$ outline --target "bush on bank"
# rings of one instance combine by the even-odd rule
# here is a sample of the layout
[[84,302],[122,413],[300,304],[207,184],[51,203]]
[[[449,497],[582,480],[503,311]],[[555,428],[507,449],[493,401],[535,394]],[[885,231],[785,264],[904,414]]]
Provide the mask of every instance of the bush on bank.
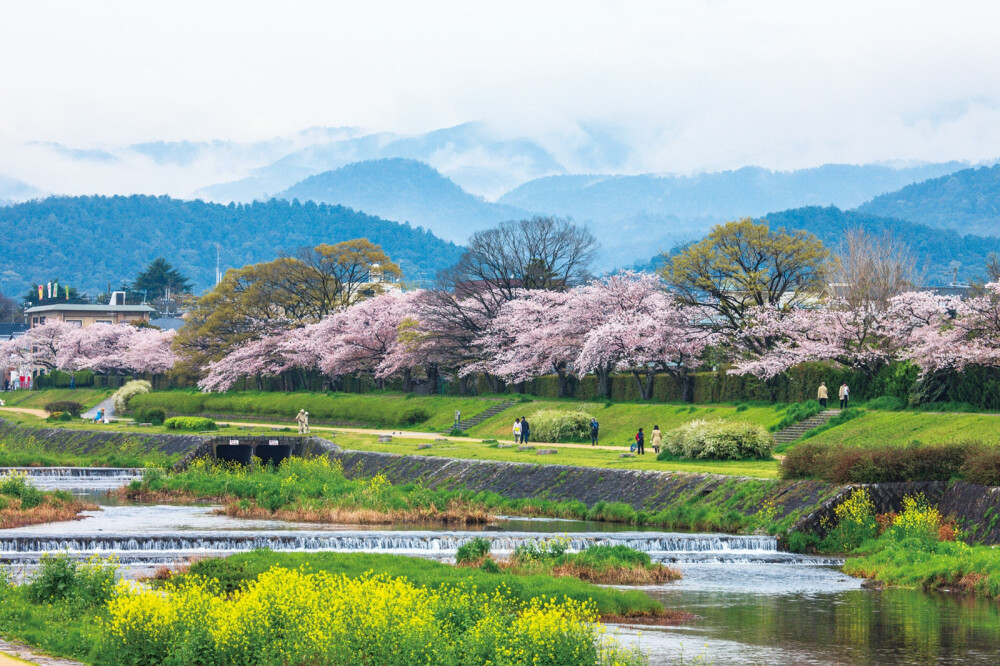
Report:
[[581,411],[553,410],[542,410],[535,413],[530,423],[532,440],[542,442],[590,442],[590,424],[591,416]]
[[769,457],[774,446],[774,438],[760,425],[744,422],[697,419],[664,433],[659,458],[666,459],[670,456],[689,459],[711,459],[732,460]]
[[172,417],[164,421],[163,424],[167,429],[174,430],[201,431],[213,430],[217,429],[217,425],[214,420],[202,417]]
[[113,394],[112,399],[115,410],[118,414],[125,413],[128,409],[131,401],[137,396],[150,393],[152,386],[150,382],[145,380],[132,380],[120,388]]
[[820,445],[806,441],[789,448],[780,466],[781,476],[785,479],[817,478],[834,483],[877,483],[915,481],[947,481],[957,478],[983,485],[1000,485],[1000,448],[973,442],[928,446],[918,445],[903,447],[858,448],[839,445]]

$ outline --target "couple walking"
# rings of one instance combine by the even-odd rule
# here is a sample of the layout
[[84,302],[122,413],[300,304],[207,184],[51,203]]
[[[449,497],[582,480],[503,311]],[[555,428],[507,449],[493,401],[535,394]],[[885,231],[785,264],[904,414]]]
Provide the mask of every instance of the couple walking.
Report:
[[[645,442],[645,435],[642,427],[640,427],[634,438],[635,440],[630,449],[640,455],[645,455],[645,450],[644,446]],[[659,452],[662,434],[657,424],[654,427],[650,435],[650,439],[651,445],[655,453]]]
[[[843,382],[839,390],[840,409],[846,409],[849,401],[850,394],[850,390],[846,382]],[[827,401],[829,397],[827,388],[825,382],[821,382],[817,395],[820,403],[823,409],[826,409],[827,405]]]
[[527,444],[530,436],[530,426],[526,418],[523,416],[515,420],[513,427],[514,444]]

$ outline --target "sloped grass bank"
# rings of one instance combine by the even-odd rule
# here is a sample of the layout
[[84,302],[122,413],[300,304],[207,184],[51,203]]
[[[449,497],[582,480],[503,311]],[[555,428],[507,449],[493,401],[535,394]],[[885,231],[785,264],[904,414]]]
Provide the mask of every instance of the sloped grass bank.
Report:
[[974,440],[990,444],[1000,445],[1000,414],[982,413],[940,413],[917,411],[877,411],[866,410],[863,414],[842,424],[822,431],[803,441],[823,445],[838,445],[862,447],[875,446],[906,446],[912,443],[923,444],[944,444]]
[[327,421],[416,430],[441,431],[453,425],[455,411],[460,410],[464,420],[493,406],[497,400],[438,396],[415,396],[397,393],[366,394],[297,392],[293,393],[253,392],[207,393],[183,390],[157,392],[135,397],[130,403],[130,409],[135,410],[157,407],[167,412],[185,415],[244,415],[273,418],[277,422],[292,422],[300,409],[308,411],[312,421]]

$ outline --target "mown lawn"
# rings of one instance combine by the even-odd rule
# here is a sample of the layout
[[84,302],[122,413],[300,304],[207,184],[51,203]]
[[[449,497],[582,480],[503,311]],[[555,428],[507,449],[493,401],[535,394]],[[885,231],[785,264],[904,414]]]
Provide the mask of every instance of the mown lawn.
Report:
[[58,401],[75,401],[89,409],[113,394],[112,389],[92,389],[80,388],[74,389],[19,390],[0,394],[6,405],[20,407],[38,409],[44,409],[47,404]]
[[803,441],[820,444],[837,444],[862,447],[896,445],[901,446],[916,442],[920,444],[943,444],[973,440],[978,440],[985,443],[1000,444],[1000,414],[974,413],[944,413],[901,411],[868,411],[863,415],[838,426],[831,428]]
[[159,407],[166,411],[189,415],[215,414],[256,416],[291,423],[300,408],[308,411],[313,421],[322,420],[357,423],[378,427],[396,427],[437,433],[453,426],[455,410],[461,410],[464,420],[493,406],[498,399],[440,396],[416,396],[398,393],[383,393],[365,394],[297,392],[293,393],[241,392],[209,394],[185,390],[156,392],[134,398],[130,403],[130,408]]
[[537,400],[532,402],[522,403],[502,412],[470,430],[468,435],[483,438],[512,439],[512,426],[516,417],[528,417],[529,423],[537,412],[544,410],[580,411],[597,418],[600,424],[600,438],[602,444],[627,447],[633,440],[634,434],[642,426],[647,435],[656,424],[664,432],[694,419],[717,419],[747,421],[768,427],[780,421],[785,413],[786,405],[750,406],[720,405],[616,403],[606,407],[604,403],[555,400]]
[[[776,460],[719,461],[658,461],[650,448],[646,456],[631,458],[620,458],[619,453],[629,450],[624,446],[619,450],[561,447],[556,447],[559,453],[551,455],[537,455],[536,451],[518,452],[516,448],[496,448],[496,444],[488,444],[475,441],[450,440],[445,442],[435,442],[431,439],[424,440],[396,438],[393,442],[379,443],[376,436],[350,433],[340,433],[332,440],[345,449],[394,453],[404,455],[421,455],[451,458],[521,462],[536,464],[555,464],[577,466],[721,474],[772,479],[778,476],[778,464]],[[417,450],[417,445],[430,442],[433,448]]]

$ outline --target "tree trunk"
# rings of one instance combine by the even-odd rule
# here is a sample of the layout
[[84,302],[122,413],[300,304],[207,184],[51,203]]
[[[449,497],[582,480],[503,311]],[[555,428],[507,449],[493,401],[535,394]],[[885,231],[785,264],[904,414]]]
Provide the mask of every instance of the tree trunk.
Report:
[[407,393],[411,393],[413,391],[413,387],[412,370],[408,368],[403,371],[402,388],[403,392]]
[[557,368],[558,386],[558,397],[563,398],[569,397],[568,378],[568,374],[563,370]]
[[611,372],[611,366],[605,366],[597,369],[596,373],[598,385],[597,388],[597,394],[607,400],[610,400],[612,395]]
[[459,379],[459,391],[460,395],[468,395],[472,394],[472,390],[471,386],[474,386],[473,377],[472,375],[462,375]]
[[430,364],[426,369],[429,387],[431,396],[439,392],[438,386],[439,380],[439,369],[437,364]]
[[502,379],[497,376],[490,374],[488,376],[491,386],[491,392],[495,394],[499,394],[503,392],[505,387],[505,384]]
[[[655,371],[647,368],[641,374],[639,369],[633,369],[632,373],[636,381],[639,392],[642,400],[647,401],[652,398],[653,387],[653,383],[655,376]],[[645,380],[643,380],[642,374],[645,374]]]
[[525,392],[526,386],[526,382],[523,381],[519,382],[515,385],[515,392],[516,392],[523,395]]

